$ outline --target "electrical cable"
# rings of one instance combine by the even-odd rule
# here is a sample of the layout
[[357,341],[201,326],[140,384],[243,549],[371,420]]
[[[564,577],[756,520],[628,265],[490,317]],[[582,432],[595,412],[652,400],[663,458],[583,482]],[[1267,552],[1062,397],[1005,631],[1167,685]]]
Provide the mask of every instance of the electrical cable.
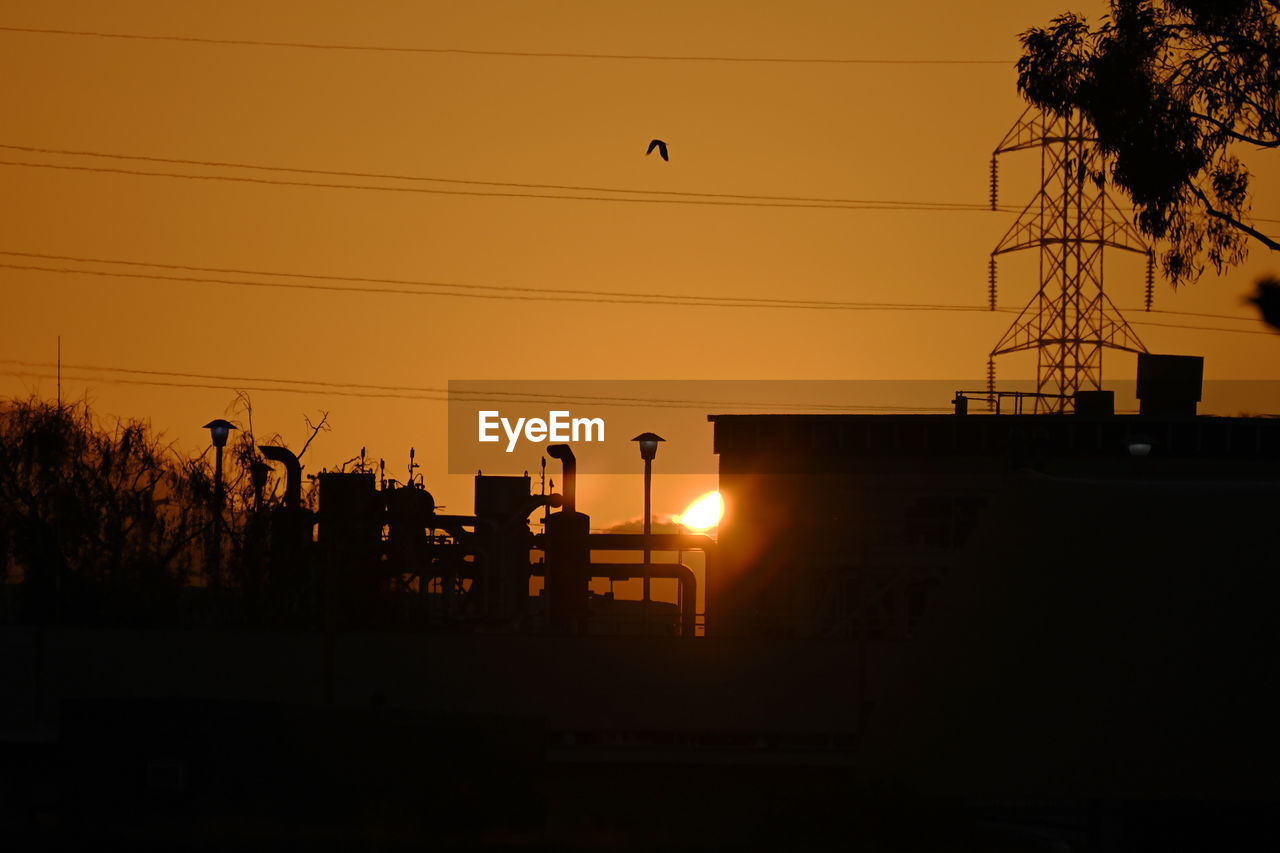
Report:
[[703,55],[673,55],[617,54],[578,52],[525,51],[481,49],[406,47],[305,42],[281,40],[259,40],[170,35],[158,35],[65,29],[6,26],[0,26],[0,31],[32,34],[88,37],[103,39],[130,40],[334,51],[348,51],[491,57],[573,59],[720,63],[758,63],[848,65],[933,65],[948,66],[967,65],[978,66],[989,65],[1013,68],[1015,61],[989,59],[887,58],[754,57]]

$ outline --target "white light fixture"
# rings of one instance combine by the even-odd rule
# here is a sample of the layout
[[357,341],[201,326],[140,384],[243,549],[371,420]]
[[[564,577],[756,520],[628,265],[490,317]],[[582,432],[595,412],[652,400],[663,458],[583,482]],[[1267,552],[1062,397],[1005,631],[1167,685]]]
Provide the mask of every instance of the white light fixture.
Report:
[[649,461],[653,460],[656,456],[658,443],[664,441],[663,438],[651,432],[645,432],[631,439],[639,444],[640,451],[642,460]]
[[216,419],[203,426],[210,430],[211,438],[213,445],[220,448],[226,445],[230,430],[238,428],[225,419]]

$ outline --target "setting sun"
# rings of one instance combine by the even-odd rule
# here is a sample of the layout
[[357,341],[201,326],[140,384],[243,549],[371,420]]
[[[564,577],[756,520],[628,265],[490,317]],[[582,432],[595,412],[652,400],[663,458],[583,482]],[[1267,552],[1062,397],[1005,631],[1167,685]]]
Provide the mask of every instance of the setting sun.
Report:
[[712,491],[698,498],[690,504],[678,520],[681,525],[690,530],[699,532],[704,531],[716,526],[720,520],[723,512],[723,503],[718,491]]

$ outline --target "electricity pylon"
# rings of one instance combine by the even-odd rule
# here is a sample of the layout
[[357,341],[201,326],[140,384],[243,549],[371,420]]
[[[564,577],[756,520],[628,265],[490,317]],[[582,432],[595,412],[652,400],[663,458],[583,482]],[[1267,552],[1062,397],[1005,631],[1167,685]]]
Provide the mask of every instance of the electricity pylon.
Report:
[[988,392],[994,396],[994,357],[1020,351],[1038,350],[1036,412],[1061,412],[1075,391],[1101,389],[1103,347],[1141,353],[1147,350],[1103,290],[1103,248],[1108,247],[1147,255],[1146,308],[1151,308],[1154,257],[1139,233],[1121,214],[1104,189],[1090,177],[1098,170],[1092,130],[1077,112],[1059,117],[1029,107],[993,152],[991,164],[991,207],[996,210],[997,188],[996,157],[1002,153],[1039,147],[1041,154],[1041,187],[991,253],[989,268],[989,298],[991,310],[996,310],[996,256],[1020,250],[1040,250],[1039,288],[990,353],[988,365]]

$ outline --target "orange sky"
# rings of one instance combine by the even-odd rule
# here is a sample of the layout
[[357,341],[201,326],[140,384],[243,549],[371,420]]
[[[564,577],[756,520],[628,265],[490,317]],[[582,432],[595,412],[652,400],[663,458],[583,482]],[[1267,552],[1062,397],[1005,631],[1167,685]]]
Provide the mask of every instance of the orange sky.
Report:
[[[786,57],[1009,59],[1010,65],[808,65],[492,57],[215,45],[0,32],[1,143],[163,157],[477,180],[702,192],[985,203],[989,153],[1022,110],[1013,84],[1018,32],[1068,8],[1095,15],[1104,5],[1066,0],[953,3],[758,2],[258,3],[179,4],[155,2],[0,3],[0,25],[215,38],[519,51]],[[530,287],[927,303],[983,303],[988,253],[1012,219],[1007,213],[756,208],[458,196],[219,182],[0,165],[0,250],[199,266]],[[439,388],[452,379],[977,378],[1011,315],[676,308],[276,290],[0,269],[4,297],[0,358],[49,362],[61,334],[64,362],[178,372]],[[433,494],[453,512],[471,509],[468,478],[447,476],[443,402],[254,391],[256,425],[298,447],[307,434],[301,417],[327,409],[333,427],[307,454],[308,471],[339,463],[366,446],[397,472],[413,444]],[[201,424],[225,413],[232,391],[66,380],[66,397],[89,393],[100,413],[146,417],[188,451],[205,445]],[[1268,336],[1136,326],[1151,351],[1203,354],[1208,378],[1280,378],[1280,342]],[[1247,266],[1178,293],[1159,289],[1156,307],[1253,316],[1240,300],[1255,277],[1280,265],[1259,248]],[[623,479],[587,477],[578,500],[599,526],[637,513],[639,490]],[[1274,153],[1244,153],[1255,176],[1255,215],[1280,219],[1280,176]],[[1039,164],[1034,153],[1001,162],[1001,202],[1020,205],[1030,198]],[[1142,264],[1120,257],[1108,267],[1108,292],[1121,308],[1140,305]],[[655,511],[672,512],[716,482],[711,476],[656,479]],[[1001,303],[1020,306],[1033,290],[1034,257],[1002,262]],[[141,165],[0,150],[0,160],[119,167]],[[0,375],[0,396],[54,391],[51,381]],[[1108,355],[1107,376],[1132,378],[1133,357]],[[670,164],[642,152],[655,135],[670,142]],[[1030,375],[1031,361],[1002,362],[1001,376]],[[504,473],[536,468],[536,453]],[[168,167],[169,171],[228,174],[227,170]]]

